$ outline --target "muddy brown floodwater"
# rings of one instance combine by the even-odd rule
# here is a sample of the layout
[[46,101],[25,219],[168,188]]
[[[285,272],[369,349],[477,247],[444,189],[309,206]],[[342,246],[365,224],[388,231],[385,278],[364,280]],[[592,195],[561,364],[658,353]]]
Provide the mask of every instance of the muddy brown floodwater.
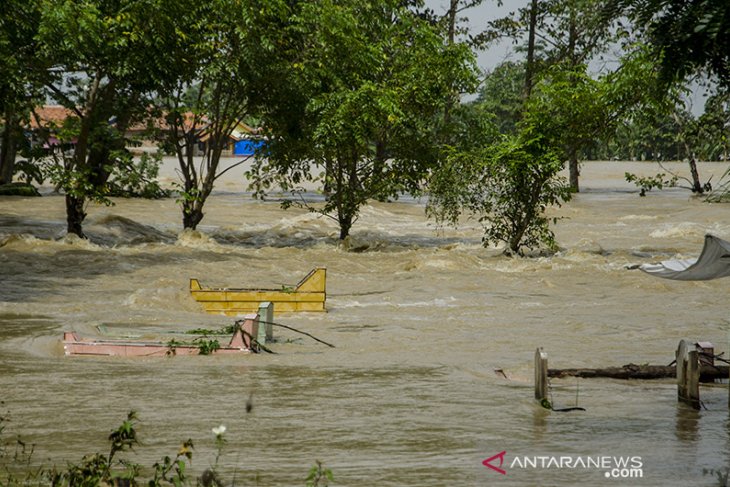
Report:
[[[680,338],[712,341],[719,352],[728,350],[730,280],[679,282],[661,280],[625,267],[632,264],[698,256],[706,232],[730,239],[730,204],[706,204],[681,188],[651,192],[644,199],[622,178],[625,171],[649,174],[660,172],[652,163],[586,163],[581,177],[583,192],[553,214],[564,218],[554,226],[561,252],[549,257],[513,259],[481,247],[479,226],[467,220],[460,229],[439,232],[424,216],[423,202],[409,200],[365,206],[352,234],[359,253],[337,249],[334,223],[300,210],[282,211],[276,201],[253,201],[233,172],[210,199],[198,233],[182,233],[180,209],[174,200],[117,200],[113,207],[90,206],[85,227],[90,241],[66,238],[63,196],[49,194],[41,198],[0,197],[0,399],[10,416],[5,439],[18,435],[35,446],[34,462],[61,465],[107,448],[106,438],[131,409],[138,412],[141,445],[130,458],[149,467],[165,455],[174,455],[182,441],[191,438],[196,447],[192,468],[198,473],[215,460],[213,427],[225,424],[227,444],[219,461],[224,475],[246,485],[301,486],[309,468],[317,459],[333,470],[337,486],[532,485],[714,485],[702,469],[725,467],[730,451],[727,387],[703,387],[704,411],[694,412],[678,405],[672,381],[552,380],[555,406],[583,406],[586,412],[550,413],[533,403],[532,359],[536,347],[545,347],[552,367],[595,367],[638,363],[669,364]],[[336,345],[333,349],[286,330],[277,330],[276,355],[115,358],[65,357],[59,340],[64,329],[95,336],[103,323],[109,333],[164,336],[167,332],[228,325],[232,319],[204,314],[188,293],[188,279],[195,276],[208,286],[277,287],[294,284],[315,266],[327,266],[328,313],[278,314],[275,321],[297,327]],[[611,470],[576,464],[580,459],[640,459],[643,478],[610,478]],[[701,177],[718,181],[728,164],[701,164]],[[527,457],[570,458],[569,464],[519,465]],[[505,476],[481,462],[503,451]],[[255,407],[247,415],[245,405],[250,395]],[[673,169],[687,174],[686,166],[675,163]]]

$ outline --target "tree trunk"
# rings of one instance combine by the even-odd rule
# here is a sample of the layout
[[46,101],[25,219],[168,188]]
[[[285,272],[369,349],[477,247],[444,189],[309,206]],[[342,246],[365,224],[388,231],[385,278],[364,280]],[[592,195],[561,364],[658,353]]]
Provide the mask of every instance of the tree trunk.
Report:
[[4,184],[8,184],[12,182],[14,171],[16,155],[16,138],[15,136],[18,132],[18,121],[12,106],[7,106],[4,116],[5,124],[0,141],[0,185]]
[[576,193],[580,192],[579,183],[579,178],[580,174],[578,157],[576,148],[570,148],[568,151],[569,179],[570,191]]
[[195,230],[202,219],[204,215],[201,208],[195,207],[193,204],[189,209],[185,209],[185,205],[184,204],[183,219],[183,227],[186,229],[191,228],[189,229]]
[[[572,70],[575,69],[578,64],[575,53],[577,38],[576,15],[574,4],[570,3],[569,22],[568,57],[571,69],[570,81],[573,88],[577,86],[577,80]],[[568,151],[570,188],[571,192],[580,193],[579,182],[579,176],[580,174],[578,160],[578,151],[577,147],[570,147]]]
[[525,84],[524,89],[525,99],[529,98],[533,84],[534,70],[534,63],[535,39],[537,20],[537,14],[538,4],[537,0],[532,0],[531,5],[529,27],[528,44],[526,65],[525,74]]
[[340,229],[340,240],[343,240],[349,236],[351,228],[355,220],[359,208],[360,202],[359,198],[362,193],[362,184],[358,177],[357,169],[358,165],[358,154],[354,151],[346,160],[340,159],[337,163],[338,172],[337,191],[333,196],[338,199],[337,206],[337,218]]
[[704,189],[700,181],[696,163],[694,156],[689,156],[689,162],[690,170],[692,178],[692,193],[702,194],[704,193]]
[[[447,13],[448,19],[448,44],[453,45],[455,41],[456,25],[456,19],[459,1],[460,0],[450,0],[450,7]],[[453,92],[448,94],[444,108],[444,122],[447,126],[451,119],[451,113],[457,101],[457,95]]]
[[338,220],[340,228],[339,240],[345,240],[349,235],[352,224],[352,218],[348,215],[342,215]]
[[332,167],[331,163],[328,158],[325,162],[325,174],[323,186],[323,194],[326,201],[330,198],[332,191],[331,185],[332,171]]
[[82,224],[86,216],[84,209],[85,199],[77,197],[67,194],[65,198],[67,219],[67,232],[70,234],[74,234],[81,238],[86,238],[82,229]]

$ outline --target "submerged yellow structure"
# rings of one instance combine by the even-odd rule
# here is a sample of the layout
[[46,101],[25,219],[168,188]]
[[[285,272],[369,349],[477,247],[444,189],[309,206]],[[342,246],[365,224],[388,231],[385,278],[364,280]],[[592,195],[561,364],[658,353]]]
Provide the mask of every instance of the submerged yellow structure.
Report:
[[326,311],[325,305],[326,297],[326,268],[320,267],[314,269],[293,288],[271,289],[212,288],[203,288],[197,278],[190,278],[190,292],[194,299],[201,303],[206,312],[213,314],[221,314],[231,316],[257,311],[261,302],[273,302],[277,313],[302,311],[319,312]]

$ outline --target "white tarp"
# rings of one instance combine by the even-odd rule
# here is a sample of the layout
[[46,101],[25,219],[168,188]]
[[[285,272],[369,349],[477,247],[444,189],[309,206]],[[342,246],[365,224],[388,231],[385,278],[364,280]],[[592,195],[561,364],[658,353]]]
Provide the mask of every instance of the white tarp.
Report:
[[663,261],[657,264],[645,264],[638,266],[642,271],[658,277],[676,280],[708,280],[730,276],[730,243],[711,235],[706,235],[703,249],[699,257],[695,259]]

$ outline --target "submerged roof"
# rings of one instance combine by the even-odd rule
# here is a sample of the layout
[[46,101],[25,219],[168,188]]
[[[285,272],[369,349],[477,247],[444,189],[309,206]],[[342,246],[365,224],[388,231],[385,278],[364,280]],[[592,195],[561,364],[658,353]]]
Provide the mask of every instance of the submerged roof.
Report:
[[676,280],[710,280],[730,276],[730,242],[708,234],[705,238],[704,246],[699,257],[695,259],[677,260],[669,260],[654,264],[645,264],[638,266],[640,270],[657,277]]

